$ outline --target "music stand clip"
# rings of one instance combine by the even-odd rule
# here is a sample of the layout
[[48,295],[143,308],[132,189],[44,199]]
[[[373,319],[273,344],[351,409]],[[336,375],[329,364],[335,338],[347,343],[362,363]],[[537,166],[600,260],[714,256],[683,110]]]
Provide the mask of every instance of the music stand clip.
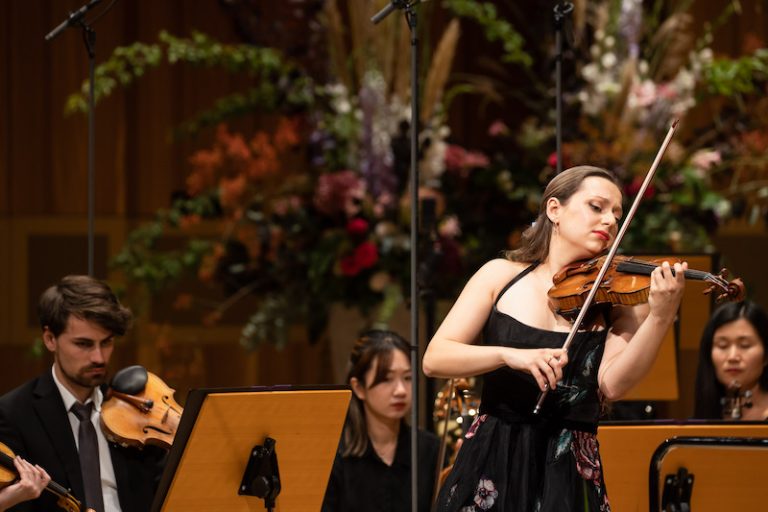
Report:
[[266,509],[270,511],[274,509],[276,499],[281,489],[279,471],[275,447],[276,441],[270,437],[266,437],[263,445],[257,445],[251,450],[251,454],[238,490],[239,495],[255,496],[264,499]]

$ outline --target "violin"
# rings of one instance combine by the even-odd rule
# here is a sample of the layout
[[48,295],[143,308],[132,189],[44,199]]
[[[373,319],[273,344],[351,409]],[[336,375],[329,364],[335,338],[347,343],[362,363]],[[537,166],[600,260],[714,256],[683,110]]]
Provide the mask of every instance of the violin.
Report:
[[106,393],[101,412],[100,423],[107,439],[120,445],[142,448],[146,445],[153,445],[169,450],[173,442],[183,409],[173,398],[175,391],[158,377],[141,366],[135,365],[121,370],[115,374]]
[[721,399],[722,413],[724,419],[739,420],[742,418],[742,410],[752,408],[753,404],[752,399],[752,390],[741,391],[741,384],[738,380],[734,380],[728,387],[726,391],[726,396]]
[[[669,258],[645,260],[640,258],[617,255],[612,260],[592,302],[596,307],[610,307],[614,305],[633,305],[646,303],[649,295],[651,272],[665,261],[672,265],[681,260]],[[578,262],[564,267],[553,278],[553,285],[548,292],[549,304],[552,310],[572,322],[576,319],[585,300],[596,280],[598,272],[602,267],[606,256],[600,256],[584,262]],[[726,300],[739,301],[744,299],[745,289],[743,282],[738,278],[729,282],[726,278],[728,270],[723,268],[717,275],[699,270],[690,269],[683,271],[686,279],[705,281],[711,285],[702,292],[707,295],[718,289],[717,302]]]
[[[14,464],[15,453],[6,445],[0,442],[0,488],[4,488],[13,483],[19,476],[18,472]],[[58,496],[57,505],[61,508],[68,512],[81,512],[81,502],[71,495],[69,491],[59,484],[51,480],[44,489]]]

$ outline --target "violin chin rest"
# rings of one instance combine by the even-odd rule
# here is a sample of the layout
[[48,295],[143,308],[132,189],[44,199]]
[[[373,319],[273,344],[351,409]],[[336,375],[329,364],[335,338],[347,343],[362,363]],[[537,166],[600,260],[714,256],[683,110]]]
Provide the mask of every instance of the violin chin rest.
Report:
[[144,390],[148,381],[148,374],[147,369],[140,365],[134,365],[122,369],[115,373],[110,385],[112,389],[118,392],[130,395],[136,395]]

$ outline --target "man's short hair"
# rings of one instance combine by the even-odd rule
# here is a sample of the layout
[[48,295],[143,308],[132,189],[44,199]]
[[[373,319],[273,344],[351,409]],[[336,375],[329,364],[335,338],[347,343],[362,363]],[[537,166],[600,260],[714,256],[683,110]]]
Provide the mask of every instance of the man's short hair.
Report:
[[65,277],[58,283],[50,287],[42,294],[38,306],[38,314],[42,330],[48,328],[54,336],[59,336],[66,328],[70,315],[95,323],[114,335],[123,336],[131,324],[133,316],[129,309],[121,305],[118,299],[107,284],[90,276],[82,275],[70,275]]

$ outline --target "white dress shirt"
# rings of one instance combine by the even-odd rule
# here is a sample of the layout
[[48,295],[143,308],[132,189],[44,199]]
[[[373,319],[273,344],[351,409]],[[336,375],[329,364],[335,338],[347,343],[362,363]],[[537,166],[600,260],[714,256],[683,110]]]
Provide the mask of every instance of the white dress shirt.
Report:
[[[108,443],[99,423],[103,396],[101,391],[97,386],[91,396],[86,402],[93,401],[94,405],[91,420],[97,433],[101,479],[101,483],[105,512],[121,512],[118,495],[115,475]],[[70,410],[72,406],[77,400],[75,396],[59,381],[53,368],[52,369],[53,378],[63,400],[66,409],[76,445],[79,445],[79,438],[78,434],[80,421]]]

